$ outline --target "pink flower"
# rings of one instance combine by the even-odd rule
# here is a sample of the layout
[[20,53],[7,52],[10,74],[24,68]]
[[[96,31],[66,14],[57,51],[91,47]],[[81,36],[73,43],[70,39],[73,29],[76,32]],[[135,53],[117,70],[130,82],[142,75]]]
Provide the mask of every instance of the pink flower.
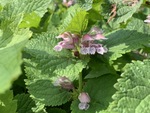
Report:
[[61,38],[66,42],[71,43],[69,44],[73,43],[72,34],[68,32],[64,32],[64,33],[56,37],[57,38]]
[[102,44],[98,44],[94,41],[98,40],[102,40],[107,39],[103,36],[102,31],[102,30],[97,27],[92,27],[90,31],[89,30],[88,34],[86,34],[82,37],[81,42],[80,48],[81,46],[80,51],[80,53],[84,55],[88,54],[92,54],[92,55],[96,53],[97,51],[97,53],[102,55],[108,51],[107,48],[102,46]]
[[87,41],[101,40],[106,39],[103,35],[98,33],[98,34],[93,35],[87,34],[85,34],[82,38],[82,42]]
[[88,34],[83,35],[83,36],[80,40],[80,36],[79,36],[76,34],[72,34],[69,32],[65,32],[55,38],[59,38],[63,40],[59,42],[53,49],[56,51],[61,51],[63,49],[70,49],[74,52],[78,54],[73,54],[78,57],[79,57],[79,53],[83,54],[84,55],[94,55],[96,53],[103,55],[105,53],[107,53],[108,49],[101,44],[99,44],[98,45],[97,40],[102,40],[106,39],[104,35],[103,37],[102,30],[97,27],[93,27],[88,33]]
[[107,53],[108,49],[107,48],[102,46],[102,44],[94,44],[90,46],[94,46],[96,48],[96,52],[102,55],[105,53]]
[[78,35],[72,34],[68,32],[64,32],[64,33],[60,35],[57,37],[55,38],[60,38],[64,40],[62,41],[60,41],[53,49],[56,51],[61,51],[63,49],[74,49],[76,44],[79,42],[79,38]]
[[56,45],[53,49],[56,51],[61,51],[63,49],[62,45]]
[[87,41],[91,41],[95,40],[91,35],[87,34],[85,34],[82,38],[81,42],[82,41],[83,42]]
[[69,90],[74,88],[73,84],[72,83],[67,77],[64,76],[59,78],[52,84],[55,86],[61,86],[62,88],[67,89]]
[[102,46],[102,44],[95,44],[97,43],[93,42],[99,38],[95,38],[95,39],[91,36],[87,34],[82,37],[82,41],[80,42],[82,42],[80,50],[80,53],[84,55],[91,54],[92,55],[96,53],[97,52],[99,54],[104,55],[102,54],[107,53],[108,49],[107,51],[107,48]]
[[101,34],[97,33],[99,34],[94,35],[90,35],[96,40],[101,40],[108,39],[106,38]]
[[79,99],[81,103],[89,103],[90,102],[90,98],[88,94],[89,93],[83,92],[79,94],[78,99]]
[[90,103],[90,98],[88,94],[89,93],[83,92],[79,94],[78,98],[80,102],[78,106],[80,110],[87,110],[89,108],[89,104],[87,103]]
[[94,40],[101,40],[106,39],[103,35],[103,31],[99,28],[97,26],[93,26],[95,27],[92,27],[88,33]]

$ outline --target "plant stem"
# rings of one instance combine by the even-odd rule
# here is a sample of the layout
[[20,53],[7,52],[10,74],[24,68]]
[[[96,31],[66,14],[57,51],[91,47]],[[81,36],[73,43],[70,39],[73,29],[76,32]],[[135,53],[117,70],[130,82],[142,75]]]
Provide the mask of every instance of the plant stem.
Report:
[[80,72],[79,75],[79,93],[83,92],[82,91],[82,72]]

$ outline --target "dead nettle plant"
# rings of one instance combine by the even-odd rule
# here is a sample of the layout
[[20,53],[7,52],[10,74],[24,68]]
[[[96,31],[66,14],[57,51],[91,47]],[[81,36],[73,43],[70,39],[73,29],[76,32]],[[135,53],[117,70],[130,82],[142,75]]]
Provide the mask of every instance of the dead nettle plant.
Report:
[[83,113],[148,113],[150,110],[149,100],[150,102],[150,87],[149,89],[150,79],[149,71],[150,65],[150,35],[150,11],[150,4],[149,0],[94,0],[5,0],[1,0],[0,3],[0,82],[0,113]]

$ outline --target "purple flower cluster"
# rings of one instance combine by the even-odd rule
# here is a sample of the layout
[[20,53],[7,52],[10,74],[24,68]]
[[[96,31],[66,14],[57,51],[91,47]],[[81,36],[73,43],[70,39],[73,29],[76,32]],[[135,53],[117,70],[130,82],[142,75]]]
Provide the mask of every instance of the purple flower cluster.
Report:
[[144,20],[144,22],[149,23],[150,23],[150,15],[148,15],[146,20]]
[[53,85],[56,86],[60,86],[65,89],[70,90],[74,88],[73,84],[72,83],[67,77],[63,76],[64,77],[60,77],[55,81],[54,81]]
[[80,110],[87,110],[89,108],[89,104],[87,103],[90,103],[90,98],[88,94],[89,93],[83,92],[79,94],[78,98],[80,102],[78,106]]
[[59,42],[54,48],[55,51],[61,51],[63,49],[70,49],[76,51],[77,51],[81,54],[86,55],[95,55],[93,54],[97,53],[102,55],[108,51],[106,47],[103,47],[103,45],[96,42],[99,40],[103,40],[107,39],[103,36],[103,34],[102,30],[97,27],[92,27],[90,31],[86,34],[82,36],[82,38],[79,37],[79,36],[75,34],[71,34],[70,32],[65,32],[57,37],[57,38],[61,38],[63,40]]
[[80,53],[85,55],[88,54],[95,54],[97,51],[97,53],[102,55],[107,52],[107,48],[102,46],[102,44],[98,44],[94,41],[99,40],[103,40],[107,39],[101,34],[103,33],[102,30],[97,27],[92,27],[90,31],[82,37],[81,42],[81,46]]

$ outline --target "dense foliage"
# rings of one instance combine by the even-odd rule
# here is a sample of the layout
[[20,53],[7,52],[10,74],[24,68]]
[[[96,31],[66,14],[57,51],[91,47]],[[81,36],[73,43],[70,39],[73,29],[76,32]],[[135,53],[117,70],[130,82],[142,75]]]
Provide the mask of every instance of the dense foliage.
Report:
[[148,113],[150,110],[150,69],[149,71],[150,63],[150,0],[0,0],[0,113]]

